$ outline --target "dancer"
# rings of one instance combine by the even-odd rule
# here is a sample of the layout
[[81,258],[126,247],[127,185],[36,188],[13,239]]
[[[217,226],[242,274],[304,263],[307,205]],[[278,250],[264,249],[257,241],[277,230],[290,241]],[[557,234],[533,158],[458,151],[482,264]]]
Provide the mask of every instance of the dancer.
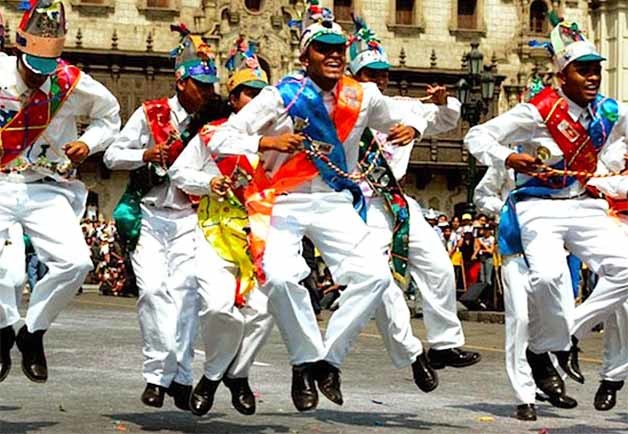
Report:
[[[360,184],[368,200],[367,224],[375,231],[382,252],[391,256],[394,273],[404,284],[409,274],[421,292],[424,318],[429,346],[428,358],[432,368],[441,369],[446,366],[459,367],[470,366],[480,361],[479,353],[461,350],[464,340],[462,326],[457,316],[455,282],[453,265],[438,235],[426,221],[419,205],[414,199],[404,194],[400,181],[406,173],[413,146],[393,146],[388,142],[386,133],[367,131],[362,138],[360,160],[364,171],[375,160],[378,167]],[[423,357],[420,341],[412,335],[408,310],[403,293],[397,285],[392,285],[384,296],[384,302],[391,305],[379,307],[376,316],[377,324],[396,367],[404,367],[412,362],[415,370],[417,357]],[[390,65],[383,47],[374,32],[360,18],[354,18],[356,29],[350,40],[349,53],[349,70],[358,81],[375,83],[383,93],[387,88]],[[417,117],[426,119],[427,125],[423,135],[435,135],[455,128],[460,117],[460,102],[454,98],[448,97],[445,87],[429,87],[428,96],[437,104],[424,104],[417,99],[395,98],[396,102],[403,105]]]
[[[229,175],[236,172],[232,163],[245,156],[221,158],[219,165],[226,170],[223,175],[207,147],[217,123],[225,122],[225,119],[203,129],[199,135],[188,145],[169,172],[174,185],[189,194],[202,196],[199,207],[199,225],[195,232],[196,250],[195,269],[199,288],[201,328],[205,347],[204,375],[194,389],[190,405],[193,414],[200,416],[209,412],[213,404],[215,392],[222,381],[231,393],[233,406],[240,413],[250,415],[255,413],[256,402],[248,380],[249,372],[256,355],[270,334],[274,322],[267,310],[267,297],[256,286],[253,265],[247,254],[248,245],[245,229],[248,225],[246,210],[234,195],[227,196],[227,190],[243,188],[234,186]],[[235,114],[268,85],[267,75],[261,68],[255,54],[255,46],[247,44],[244,38],[240,36],[225,67],[233,73],[227,83],[230,106]]]
[[[588,265],[600,278],[594,292],[596,303],[583,322],[584,329],[588,330],[615,310],[628,296],[628,253],[617,240],[625,238],[623,232],[607,214],[605,201],[587,196],[585,185],[590,173],[594,172],[599,158],[612,168],[614,153],[608,150],[626,138],[625,113],[618,109],[617,103],[598,94],[601,78],[601,57],[591,43],[586,40],[575,23],[557,22],[551,36],[551,48],[561,89],[546,88],[528,103],[515,106],[512,110],[470,130],[465,139],[470,152],[484,164],[515,169],[517,173],[517,188],[513,191],[501,216],[500,229],[508,248],[502,254],[524,252],[529,265],[531,290],[530,341],[526,354],[537,386],[550,397],[557,398],[565,394],[565,385],[549,358],[549,352],[554,352],[562,369],[571,377],[582,383],[583,378],[576,366],[570,362],[572,319],[562,303],[566,286],[562,252],[565,247]],[[521,143],[521,152],[515,152],[507,146],[512,143]]]
[[[537,419],[535,403],[536,397],[536,388],[526,356],[529,337],[528,328],[529,321],[528,310],[530,287],[528,266],[522,254],[502,255],[502,264],[501,273],[504,291],[505,331],[505,353],[506,371],[517,401],[516,414],[517,419],[525,421],[533,421]],[[498,216],[501,209],[509,194],[515,187],[514,173],[513,169],[499,168],[491,166],[476,187],[474,193],[474,201],[480,211],[492,215]],[[561,408],[573,408],[578,404],[574,399],[566,395],[549,396],[551,405]],[[565,296],[562,300],[564,311],[573,313],[574,301],[566,289],[560,294]],[[570,281],[563,282],[568,285]]]
[[[13,327],[20,319],[14,285],[9,273],[0,276],[0,379],[5,378],[11,366],[10,351],[15,341],[22,354],[22,370],[31,381],[42,383],[48,380],[48,371],[43,342],[44,335],[60,312],[71,300],[92,267],[89,251],[79,225],[79,219],[83,215],[87,193],[83,183],[76,179],[76,167],[91,154],[103,150],[120,128],[119,106],[115,98],[105,87],[77,68],[60,60],[65,40],[66,24],[64,5],[58,0],[32,1],[30,10],[26,11],[18,29],[16,41],[17,56],[0,56],[0,98],[2,105],[0,112],[0,235],[2,245],[8,240],[7,229],[17,223],[31,239],[37,255],[48,266],[48,272],[33,288],[25,323],[16,336]],[[80,116],[88,117],[89,123],[84,133],[78,137],[76,119]]]
[[112,169],[133,170],[128,188],[114,212],[118,231],[130,252],[139,290],[138,315],[143,341],[144,364],[142,373],[147,384],[140,400],[147,406],[162,407],[165,393],[173,397],[175,405],[182,410],[188,410],[193,379],[191,366],[194,354],[193,345],[198,325],[197,319],[198,311],[197,286],[194,269],[194,232],[197,220],[192,201],[187,195],[172,184],[166,175],[167,167],[173,163],[191,138],[196,135],[193,118],[208,100],[215,98],[214,85],[218,80],[213,54],[200,37],[191,35],[184,25],[171,27],[181,35],[180,44],[174,49],[176,96],[146,101],[131,117],[104,157],[105,164]]
[[[342,358],[381,301],[381,294],[391,283],[391,274],[385,257],[381,256],[360,215],[365,217],[364,200],[353,173],[357,164],[359,138],[366,126],[386,131],[392,128],[390,139],[392,143],[408,143],[423,131],[426,121],[413,117],[405,118],[392,100],[381,95],[374,84],[360,84],[344,75],[346,60],[346,38],[339,25],[333,21],[333,12],[316,4],[310,4],[303,18],[300,45],[304,73],[286,77],[276,86],[268,86],[251,102],[216,131],[212,140],[215,146],[240,144],[244,150],[255,151],[271,145],[289,151],[305,148],[311,160],[301,151],[292,156],[266,151],[262,156],[263,166],[271,178],[258,194],[254,194],[247,201],[251,223],[253,254],[258,270],[265,277],[261,290],[268,295],[269,306],[288,349],[293,372],[291,393],[294,405],[300,411],[314,410],[319,402],[315,382],[326,397],[339,405],[343,403],[339,369]],[[336,283],[348,286],[340,297],[338,310],[332,315],[323,340],[306,289],[299,283],[311,272],[299,253],[303,235],[313,241],[330,269]],[[405,122],[415,128],[408,131],[397,125]],[[434,379],[426,376],[422,381],[430,382]]]

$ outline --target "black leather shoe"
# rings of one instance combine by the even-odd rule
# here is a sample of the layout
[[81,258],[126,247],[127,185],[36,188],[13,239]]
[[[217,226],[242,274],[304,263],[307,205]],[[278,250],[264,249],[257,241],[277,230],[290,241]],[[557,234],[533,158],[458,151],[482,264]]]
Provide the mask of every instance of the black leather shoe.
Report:
[[303,363],[305,364],[295,365],[292,368],[292,376],[291,395],[293,403],[296,409],[301,412],[313,410],[318,406],[318,393],[314,381],[315,372],[314,371],[315,365],[312,363]]
[[192,385],[184,385],[173,381],[170,386],[166,391],[167,394],[173,398],[176,407],[182,410],[186,411],[190,410],[189,404],[192,391]]
[[0,329],[0,382],[2,382],[9,374],[12,362],[11,361],[10,352],[15,342],[15,332],[12,326],[9,326],[4,328]]
[[315,379],[317,383],[319,391],[329,400],[338,405],[343,405],[343,398],[341,390],[340,370],[324,360],[315,363]]
[[571,378],[575,381],[581,384],[584,384],[585,380],[583,375],[580,370],[578,356],[580,350],[578,346],[578,339],[572,336],[572,345],[569,351],[560,351],[554,352],[557,358],[558,363],[562,370]]
[[424,352],[422,352],[412,365],[413,378],[415,383],[419,389],[426,393],[430,392],[437,388],[439,384],[439,382],[437,374],[431,366]]
[[33,333],[28,332],[25,324],[19,331],[16,340],[18,348],[22,353],[22,369],[27,378],[32,381],[38,383],[42,383],[46,382],[48,377],[47,364],[43,344],[43,336],[46,330],[39,330]]
[[536,354],[527,349],[526,354],[527,361],[531,368],[532,374],[536,385],[541,391],[547,395],[549,399],[556,398],[565,394],[565,386],[562,379],[554,367],[549,357],[548,353]]
[[141,396],[141,401],[146,405],[152,407],[159,408],[163,407],[164,395],[166,388],[162,386],[149,383],[146,386],[144,391]]
[[190,397],[189,408],[193,415],[202,416],[208,413],[211,409],[213,405],[215,393],[221,381],[215,381],[209,379],[204,375],[194,389]]
[[516,411],[516,419],[523,421],[537,421],[537,416],[536,409],[534,404],[522,404],[517,406]]
[[247,378],[229,378],[225,376],[223,378],[223,382],[228,389],[230,390],[232,399],[231,400],[233,407],[240,413],[246,415],[253,415],[256,410],[256,402],[255,397],[251,389]]
[[576,400],[567,395],[562,395],[550,397],[544,394],[536,393],[536,400],[542,402],[549,402],[553,406],[558,408],[569,409],[575,408],[578,404]]
[[594,398],[594,408],[599,411],[607,411],[612,409],[616,404],[616,392],[620,390],[624,386],[624,381],[614,381],[602,380]]
[[481,355],[476,352],[462,350],[458,348],[453,348],[451,349],[440,350],[430,349],[428,352],[428,358],[431,366],[435,369],[442,369],[448,366],[458,368],[468,367],[477,363],[481,360]]

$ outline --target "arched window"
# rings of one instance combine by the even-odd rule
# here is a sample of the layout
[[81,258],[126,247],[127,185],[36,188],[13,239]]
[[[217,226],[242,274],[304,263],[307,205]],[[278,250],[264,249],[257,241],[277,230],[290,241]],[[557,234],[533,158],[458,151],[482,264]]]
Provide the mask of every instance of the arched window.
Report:
[[477,29],[477,0],[457,0],[457,23],[459,29]]
[[353,10],[353,0],[334,0],[334,6],[333,10],[336,21],[352,21],[351,14]]
[[414,22],[414,0],[395,0],[396,2],[395,16],[396,24],[407,25],[412,25]]
[[262,6],[262,0],[245,0],[245,7],[250,11],[254,12],[258,12],[261,10]]
[[547,18],[548,12],[548,7],[545,1],[541,0],[536,0],[531,3],[530,10],[529,30],[534,33],[541,33],[545,34],[548,33],[548,22]]

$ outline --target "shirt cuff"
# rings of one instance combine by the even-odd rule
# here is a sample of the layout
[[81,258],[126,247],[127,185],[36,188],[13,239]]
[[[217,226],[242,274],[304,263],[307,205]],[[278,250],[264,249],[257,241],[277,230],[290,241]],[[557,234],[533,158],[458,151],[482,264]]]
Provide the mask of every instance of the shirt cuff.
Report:
[[506,161],[509,156],[516,153],[515,151],[507,147],[501,146],[497,147],[494,151],[493,158],[500,163],[501,167],[506,168],[507,168],[505,164]]

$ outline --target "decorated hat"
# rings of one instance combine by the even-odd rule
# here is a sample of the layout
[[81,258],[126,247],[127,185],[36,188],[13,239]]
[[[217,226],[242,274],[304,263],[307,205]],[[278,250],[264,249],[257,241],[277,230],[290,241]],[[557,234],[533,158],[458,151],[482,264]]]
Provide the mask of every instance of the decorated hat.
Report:
[[355,32],[349,37],[349,68],[352,74],[357,74],[362,68],[367,67],[373,69],[386,70],[391,67],[384,49],[376,35],[367,25],[363,19],[354,16],[353,19],[355,27]]
[[49,75],[57,68],[57,59],[62,55],[67,31],[64,4],[59,0],[31,0],[29,4],[25,2],[20,6],[26,9],[16,32],[16,46],[22,54],[22,59],[27,67],[38,74]]
[[536,47],[540,46],[545,48],[549,51],[553,58],[557,71],[562,71],[571,63],[575,61],[583,62],[602,61],[607,59],[600,55],[593,43],[587,40],[577,23],[573,22],[568,22],[557,15],[553,10],[549,15],[550,22],[554,27],[550,34],[550,42],[540,43],[533,41],[529,45]]
[[290,21],[289,26],[299,28],[301,32],[300,43],[300,50],[302,55],[313,41],[329,44],[345,44],[347,39],[340,25],[334,22],[334,13],[328,8],[321,7],[318,0],[308,0],[306,3],[306,8],[300,19]]
[[245,40],[244,36],[241,35],[236,41],[233,48],[230,50],[228,59],[225,66],[230,73],[230,77],[227,83],[227,91],[231,92],[240,85],[244,85],[252,88],[261,89],[269,85],[267,74],[260,66],[256,53],[256,45]]
[[171,51],[170,55],[175,58],[175,76],[177,80],[191,78],[199,82],[209,84],[219,82],[215,60],[215,56],[211,49],[200,36],[192,34],[183,23],[170,26],[171,30],[178,32],[181,36],[181,40],[178,46]]

